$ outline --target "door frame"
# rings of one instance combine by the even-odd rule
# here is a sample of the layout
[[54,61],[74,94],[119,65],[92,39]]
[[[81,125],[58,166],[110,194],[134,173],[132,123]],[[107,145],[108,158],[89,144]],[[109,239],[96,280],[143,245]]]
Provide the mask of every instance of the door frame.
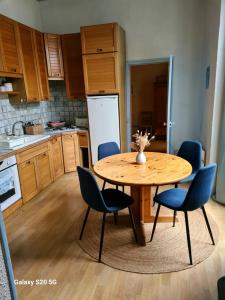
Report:
[[172,107],[173,85],[174,63],[174,57],[175,56],[171,55],[169,57],[165,57],[153,59],[137,60],[127,61],[126,64],[126,122],[127,134],[127,138],[128,146],[131,142],[131,100],[130,102],[131,96],[131,68],[132,66],[154,64],[163,63],[167,62],[169,66],[168,75],[168,84],[167,117],[167,151],[168,153],[172,153],[173,149],[172,144],[172,135],[171,133],[174,122],[172,122]]

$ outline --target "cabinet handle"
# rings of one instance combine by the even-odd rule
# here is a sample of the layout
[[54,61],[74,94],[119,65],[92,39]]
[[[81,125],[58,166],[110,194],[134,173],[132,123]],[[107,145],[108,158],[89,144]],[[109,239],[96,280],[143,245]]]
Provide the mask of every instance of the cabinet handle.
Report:
[[10,68],[11,73],[12,72],[16,72],[18,70],[15,68]]
[[99,93],[105,93],[105,90],[99,90]]
[[26,165],[30,165],[31,163],[30,159],[29,161],[26,162]]
[[40,157],[40,159],[45,158],[47,155],[47,153],[43,153]]
[[104,50],[101,48],[97,48],[97,50],[96,48],[97,52],[102,52]]

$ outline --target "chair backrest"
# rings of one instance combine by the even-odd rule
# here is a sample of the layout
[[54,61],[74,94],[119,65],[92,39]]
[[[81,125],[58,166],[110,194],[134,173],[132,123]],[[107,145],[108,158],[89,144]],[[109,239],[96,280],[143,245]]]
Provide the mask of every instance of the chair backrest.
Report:
[[204,167],[199,170],[194,178],[186,196],[185,200],[182,206],[183,211],[184,210],[194,210],[203,206],[209,199],[212,193],[212,191],[217,165],[215,164],[211,164],[209,165]]
[[183,142],[177,154],[180,157],[188,161],[192,166],[193,172],[194,172],[198,171],[201,167],[202,162],[201,161],[202,151],[202,147],[201,143],[197,141],[188,140]]
[[109,156],[116,154],[119,154],[120,152],[120,150],[118,144],[115,142],[109,142],[101,144],[98,147],[98,160],[102,159]]
[[90,207],[98,211],[105,212],[107,211],[107,206],[106,206],[101,192],[95,179],[93,175],[88,169],[78,166],[77,168],[80,184],[81,193],[84,200]]

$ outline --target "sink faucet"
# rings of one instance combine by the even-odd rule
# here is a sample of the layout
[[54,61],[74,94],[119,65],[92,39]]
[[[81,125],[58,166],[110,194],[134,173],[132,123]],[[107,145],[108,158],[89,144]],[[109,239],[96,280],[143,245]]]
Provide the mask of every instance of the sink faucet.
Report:
[[[12,127],[12,135],[18,135],[14,132],[17,131],[15,129],[17,128],[15,128],[17,124],[21,123],[23,126],[24,122],[22,121],[18,121],[14,123]],[[20,134],[19,133],[19,135],[20,135]]]

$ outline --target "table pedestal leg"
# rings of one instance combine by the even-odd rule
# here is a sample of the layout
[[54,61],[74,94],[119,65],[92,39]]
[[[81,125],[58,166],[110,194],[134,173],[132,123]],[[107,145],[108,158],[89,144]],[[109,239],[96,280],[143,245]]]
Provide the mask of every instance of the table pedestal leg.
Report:
[[[148,237],[146,234],[144,223],[153,223],[155,218],[151,213],[152,204],[151,203],[151,187],[149,186],[131,186],[131,195],[134,200],[133,208],[132,206],[136,226],[137,230],[138,239],[138,243],[143,246],[146,246],[146,242],[150,240],[150,234]],[[173,222],[173,217],[171,216],[159,216],[158,218],[158,222]]]

